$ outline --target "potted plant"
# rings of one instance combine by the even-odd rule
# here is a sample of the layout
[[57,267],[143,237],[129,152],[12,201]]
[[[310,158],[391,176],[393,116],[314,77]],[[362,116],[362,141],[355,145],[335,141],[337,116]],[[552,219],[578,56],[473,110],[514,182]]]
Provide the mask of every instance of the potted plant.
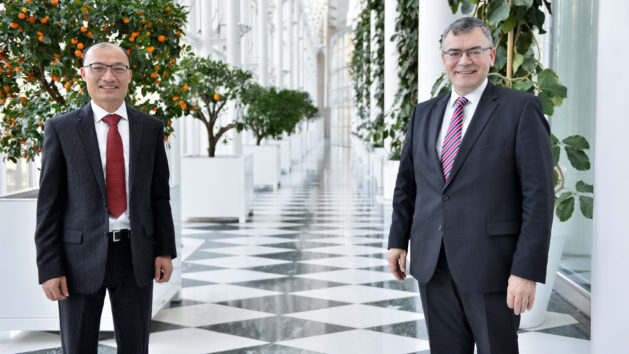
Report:
[[246,222],[247,215],[251,212],[253,187],[252,182],[252,162],[250,156],[215,156],[217,144],[226,140],[225,133],[237,127],[238,121],[223,123],[221,119],[230,102],[233,110],[239,105],[244,91],[252,77],[250,72],[229,66],[221,61],[189,55],[180,62],[183,69],[177,73],[179,85],[172,85],[164,100],[179,103],[172,110],[173,116],[188,116],[201,122],[206,129],[208,141],[207,156],[187,156],[182,159],[182,214],[184,218],[236,218],[241,222]]
[[[133,77],[127,97],[128,103],[164,121],[166,141],[173,132],[171,116],[164,114],[172,104],[157,99],[173,81],[173,72],[177,67],[177,59],[186,49],[181,40],[186,17],[186,9],[167,0],[121,1],[36,1],[3,1],[0,20],[0,152],[6,160],[16,162],[21,159],[35,162],[42,149],[44,121],[49,118],[81,107],[89,101],[85,84],[78,73],[86,49],[92,44],[105,41],[120,45],[129,55]],[[0,308],[0,327],[7,318],[13,329],[59,330],[56,307],[42,295],[35,276],[35,248],[32,239],[35,227],[35,210],[37,191],[27,191],[0,198],[0,224],[12,237],[3,239],[3,246],[9,256],[0,261],[2,267],[20,270],[9,275],[7,286],[15,291],[2,294],[2,304],[11,304]],[[153,309],[156,313],[178,290],[180,267],[175,259],[172,281],[155,287]],[[103,328],[112,328],[111,315],[104,313]],[[177,197],[178,185],[171,188],[172,199]],[[24,327],[15,328],[17,323]]]

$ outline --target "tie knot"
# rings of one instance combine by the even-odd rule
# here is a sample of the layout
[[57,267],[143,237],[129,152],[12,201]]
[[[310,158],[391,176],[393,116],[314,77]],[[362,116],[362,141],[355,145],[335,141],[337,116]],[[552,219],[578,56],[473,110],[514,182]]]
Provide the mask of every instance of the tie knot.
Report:
[[462,107],[470,101],[465,97],[458,97],[455,103],[456,103],[457,106]]
[[105,122],[110,126],[117,126],[117,125],[121,118],[122,117],[116,114],[109,114],[104,117],[103,120]]

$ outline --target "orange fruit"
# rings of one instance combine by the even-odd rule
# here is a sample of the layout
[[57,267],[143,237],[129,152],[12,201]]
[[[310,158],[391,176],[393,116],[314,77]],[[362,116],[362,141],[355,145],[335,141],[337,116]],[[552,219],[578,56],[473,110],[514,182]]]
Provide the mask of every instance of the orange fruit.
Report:
[[14,29],[18,28],[19,25],[17,23],[13,23],[13,21],[10,25],[10,27]]
[[45,16],[47,17],[40,19],[40,22],[44,24],[46,24],[48,22],[49,18],[49,16]]
[[157,72],[153,72],[151,75],[151,78],[157,78],[159,76]]
[[154,47],[152,46],[148,47],[145,49],[150,53],[152,53],[154,51]]
[[88,29],[84,26],[81,26],[80,31],[82,32],[86,32],[87,30]]
[[161,35],[159,36],[158,37],[158,41],[160,42],[164,42],[166,40],[165,36]]
[[75,55],[82,58],[83,57],[83,53],[82,51],[77,49],[75,52]]
[[77,46],[78,49],[84,49],[84,44],[82,43],[78,43]]
[[51,4],[53,5],[57,5],[58,4],[58,0],[51,0]]
[[71,87],[72,86],[70,82],[66,82],[64,86],[65,88],[65,89],[69,90]]
[[184,86],[182,88],[183,91],[185,91],[189,89],[189,86],[186,84],[184,84]]
[[87,33],[86,36],[88,37],[92,37],[92,32],[91,31]]
[[78,42],[78,40],[77,40],[73,38],[72,40],[71,38],[71,43],[73,44],[77,44]]
[[213,96],[214,100],[216,101],[220,100],[220,95],[217,93],[216,92]]
[[33,16],[32,15],[29,19],[29,22],[34,23],[38,20]]
[[125,23],[129,23],[130,21],[130,19],[126,17],[123,19],[124,24]]
[[178,101],[179,99],[180,98],[176,96],[171,99],[174,101]]
[[27,18],[25,17],[27,16],[23,13],[19,13],[18,16],[18,18],[23,19]]

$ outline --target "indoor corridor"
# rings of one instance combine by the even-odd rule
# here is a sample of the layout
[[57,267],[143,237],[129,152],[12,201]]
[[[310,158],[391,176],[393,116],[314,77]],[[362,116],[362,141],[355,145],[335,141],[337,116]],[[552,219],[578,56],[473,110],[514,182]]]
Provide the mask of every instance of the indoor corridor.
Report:
[[[197,222],[184,223],[181,256],[183,261],[183,287],[180,302],[173,302],[154,317],[150,342],[150,353],[344,353],[387,353],[430,353],[416,280],[410,277],[404,282],[395,281],[385,261],[391,202],[383,202],[373,182],[365,179],[364,166],[348,147],[321,145],[300,162],[294,161],[291,172],[283,176],[281,186],[277,191],[263,190],[256,191],[253,217],[246,224]],[[534,331],[520,331],[520,345],[522,354],[589,353],[589,322],[554,294],[551,303],[550,319]],[[61,353],[59,334],[55,332],[0,331],[0,353]],[[99,353],[115,353],[113,332],[102,332]]]

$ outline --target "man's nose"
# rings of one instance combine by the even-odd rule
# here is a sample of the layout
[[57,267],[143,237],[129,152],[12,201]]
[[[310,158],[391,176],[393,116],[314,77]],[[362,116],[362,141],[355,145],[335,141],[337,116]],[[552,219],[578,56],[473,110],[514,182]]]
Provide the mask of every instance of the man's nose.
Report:
[[108,80],[112,80],[116,77],[115,76],[113,72],[113,67],[106,67],[105,71],[102,77]]
[[458,63],[461,64],[468,64],[472,62],[472,61],[468,53],[469,52],[463,51],[460,58],[459,59]]

